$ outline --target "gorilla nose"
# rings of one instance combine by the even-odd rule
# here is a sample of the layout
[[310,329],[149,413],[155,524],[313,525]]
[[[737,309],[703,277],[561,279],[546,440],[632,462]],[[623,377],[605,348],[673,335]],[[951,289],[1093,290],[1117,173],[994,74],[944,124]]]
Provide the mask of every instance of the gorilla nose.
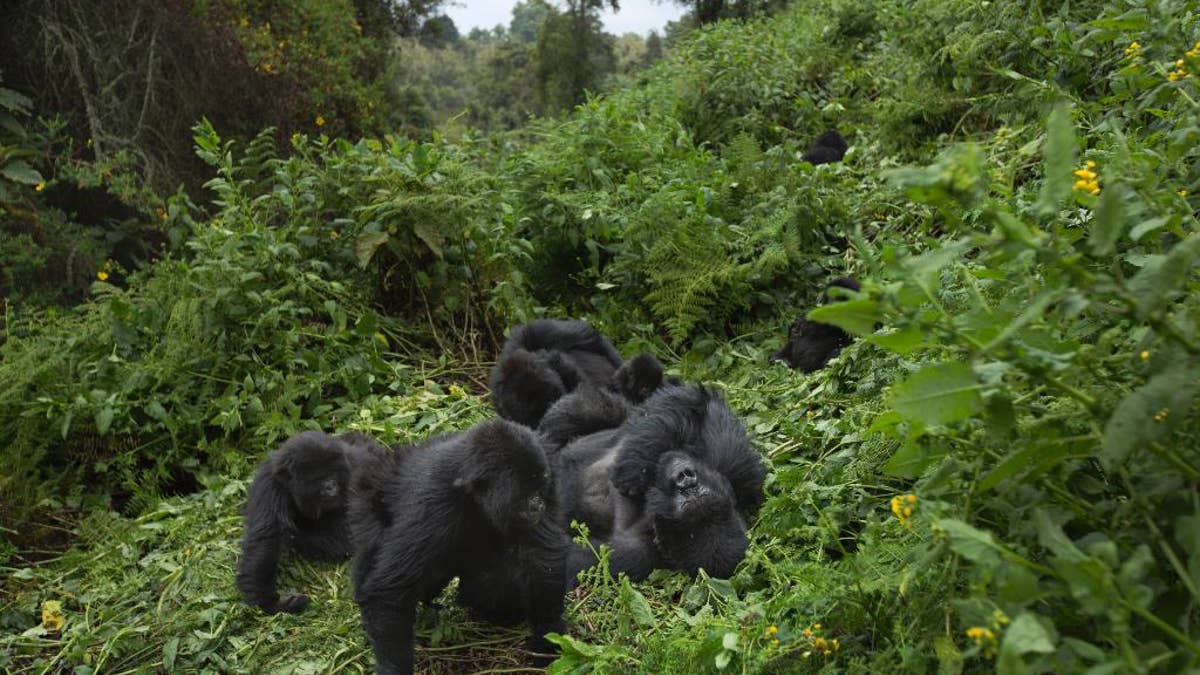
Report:
[[697,484],[697,478],[695,470],[689,466],[680,470],[677,474],[675,480],[676,486],[681,489],[685,489],[693,486]]

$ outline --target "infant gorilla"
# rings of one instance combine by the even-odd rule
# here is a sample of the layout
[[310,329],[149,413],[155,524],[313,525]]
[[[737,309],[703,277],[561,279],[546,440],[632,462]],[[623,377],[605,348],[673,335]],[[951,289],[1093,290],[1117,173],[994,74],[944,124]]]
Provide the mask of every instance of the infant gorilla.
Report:
[[588,323],[582,321],[541,319],[514,327],[504,345],[490,376],[489,386],[494,406],[500,416],[530,427],[536,427],[546,411],[555,401],[583,384],[618,392],[633,402],[641,402],[660,385],[662,377],[661,364],[653,357],[639,356],[625,363],[610,342]]
[[[800,369],[804,372],[812,372],[821,368],[851,343],[852,337],[842,329],[836,326],[800,318],[789,327],[788,339],[783,348],[769,356],[769,361],[786,361],[791,367]],[[831,297],[829,291],[834,288],[855,292],[860,290],[859,283],[850,278],[842,277],[830,282],[819,299],[820,305],[843,300],[838,296]]]
[[354,472],[369,457],[389,452],[368,436],[356,432],[334,437],[322,432],[306,431],[293,436],[262,462],[249,489],[248,503],[245,509],[245,531],[236,583],[248,602],[269,613],[303,611],[309,602],[304,594],[292,594],[280,600],[275,587],[276,567],[283,552],[287,549],[305,557],[321,560],[339,560],[348,557],[352,550],[346,518],[349,485]]
[[[578,520],[588,525],[594,549],[609,544],[611,574],[626,573],[633,581],[645,578],[653,569],[666,568],[694,573],[700,568],[717,577],[731,576],[749,545],[742,513],[752,513],[761,504],[765,467],[751,447],[742,425],[719,396],[707,389],[686,385],[670,385],[659,390],[632,414],[607,392],[584,388],[562,399],[547,413],[539,430],[553,437],[570,437],[572,423],[582,419],[590,432],[598,426],[597,411],[609,411],[609,429],[583,435],[567,443],[553,458],[560,493],[564,500],[563,523]],[[590,548],[572,547],[566,564],[569,579],[597,561]]]
[[355,596],[376,657],[378,674],[413,672],[413,626],[416,603],[433,599],[454,576],[460,577],[459,600],[484,617],[525,618],[530,626],[534,651],[551,651],[544,634],[563,631],[564,563],[569,540],[559,520],[555,487],[540,437],[529,428],[504,420],[490,420],[459,434],[440,437],[373,459],[357,473],[350,505],[350,521],[356,550],[352,577]]

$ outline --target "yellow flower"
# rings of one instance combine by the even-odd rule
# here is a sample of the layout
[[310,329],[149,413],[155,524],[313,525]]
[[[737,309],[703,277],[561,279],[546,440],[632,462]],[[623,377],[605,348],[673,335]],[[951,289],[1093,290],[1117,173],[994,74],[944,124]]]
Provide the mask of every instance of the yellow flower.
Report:
[[165,222],[168,218],[168,212],[163,209],[158,209],[158,213],[160,220]]
[[1143,361],[1149,360],[1150,355],[1149,350],[1142,350],[1139,354],[1139,358]]
[[985,641],[990,642],[995,642],[995,635],[990,629],[976,626],[976,627],[967,628],[966,635],[974,641],[978,645],[982,645]]
[[45,184],[44,182],[40,182],[36,184],[34,188],[36,192],[42,192],[45,188]]
[[1181,189],[1177,191],[1178,196],[1184,197],[1188,196],[1189,192],[1187,189]]
[[273,64],[269,62],[266,62],[262,64],[261,68],[263,72],[268,74],[272,74],[274,70]]
[[1098,174],[1095,170],[1097,164],[1092,160],[1087,160],[1083,168],[1077,169],[1072,174],[1078,178],[1073,185],[1073,191],[1087,192],[1093,195],[1099,194],[1100,188],[1098,181]]
[[1096,173],[1088,169],[1078,169],[1073,172],[1074,175],[1086,181],[1090,181],[1097,177]]
[[780,639],[776,638],[774,639],[773,640],[773,645],[777,646],[780,645]]
[[105,281],[110,275],[106,272],[102,270],[97,272],[97,279],[101,281]]
[[1157,422],[1164,422],[1168,418],[1169,414],[1169,409],[1165,408],[1160,410],[1154,415],[1153,419]]
[[1134,58],[1140,54],[1141,45],[1137,41],[1133,41],[1125,48],[1124,53],[1126,57],[1130,58]]
[[321,114],[317,114],[315,121],[315,125],[319,127],[324,126],[325,122],[325,118]]
[[48,631],[61,631],[64,627],[66,623],[61,601],[53,600],[47,600],[42,603],[42,627]]
[[774,635],[778,633],[778,629],[775,625],[771,625],[767,630],[768,634]]
[[[904,527],[911,527],[911,518],[915,512],[917,501],[917,497],[911,493],[907,495],[893,497],[891,501],[891,511]],[[819,623],[815,627],[819,629]]]

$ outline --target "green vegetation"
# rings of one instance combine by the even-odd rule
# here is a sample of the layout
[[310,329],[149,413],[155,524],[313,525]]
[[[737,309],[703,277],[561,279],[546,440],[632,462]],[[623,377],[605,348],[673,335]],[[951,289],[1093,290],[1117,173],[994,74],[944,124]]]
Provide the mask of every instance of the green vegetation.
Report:
[[[511,135],[346,140],[295,129],[228,141],[205,121],[190,136],[208,174],[205,206],[179,192],[162,209],[181,242],[159,261],[129,273],[93,265],[88,300],[69,309],[9,304],[0,353],[0,573],[0,665],[15,672],[363,672],[371,663],[344,567],[288,563],[283,585],[307,588],[315,603],[305,615],[267,617],[241,604],[232,585],[246,477],[260,456],[299,428],[361,429],[395,443],[462,428],[489,415],[482,381],[504,327],[539,315],[588,317],[628,353],[650,348],[679,376],[721,386],[773,467],[747,559],[729,581],[660,572],[638,585],[592,577],[568,599],[570,632],[552,672],[1187,672],[1200,665],[1200,278],[1200,2],[1181,0],[992,3],[934,0],[814,0],[771,18],[719,22],[683,39],[633,86],[588,100],[562,120],[539,120]],[[522,632],[472,623],[448,600],[420,614],[418,662],[431,673],[523,668]],[[824,280],[845,273],[863,280],[865,297],[811,312],[860,336],[832,365],[810,376],[765,362],[791,319],[811,306]],[[7,220],[40,195],[36,138],[0,135],[0,201]],[[813,137],[835,125],[853,142],[845,163],[813,167],[797,160]],[[0,112],[29,129],[28,101],[0,89]]]

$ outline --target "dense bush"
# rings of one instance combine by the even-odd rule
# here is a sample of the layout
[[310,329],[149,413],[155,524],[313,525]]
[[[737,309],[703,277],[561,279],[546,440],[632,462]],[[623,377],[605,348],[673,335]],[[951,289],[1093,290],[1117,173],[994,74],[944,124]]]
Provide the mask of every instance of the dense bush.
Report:
[[[218,176],[209,183],[221,210],[192,224],[188,260],[167,260],[119,285],[96,283],[93,300],[68,314],[10,323],[0,370],[0,424],[6,497],[61,469],[148,497],[191,474],[209,489],[155,504],[135,518],[92,513],[78,547],[58,560],[16,571],[0,613],[6,667],[216,670],[327,670],[364,665],[366,649],[342,569],[299,566],[301,583],[323,590],[314,615],[262,618],[234,601],[229,581],[243,481],[207,476],[214,470],[238,473],[282,435],[301,427],[362,428],[393,442],[465,426],[488,413],[474,385],[503,326],[543,313],[590,316],[625,345],[655,349],[678,376],[720,383],[773,467],[746,561],[729,581],[658,572],[644,585],[591,577],[570,599],[570,633],[552,672],[1186,672],[1200,657],[1198,528],[1200,333],[1200,141],[1200,5],[1193,1],[1002,4],[826,0],[748,25],[720,24],[699,35],[632,89],[587,102],[565,121],[538,123],[520,137],[427,142],[293,138],[294,156],[280,159],[267,134],[238,151],[202,125],[195,142]],[[788,321],[810,304],[824,278],[847,271],[864,281],[863,297],[811,312],[860,336],[828,369],[808,375],[764,363]],[[447,611],[421,618],[422,664],[431,670],[521,667],[510,646],[519,638]],[[814,168],[797,161],[811,138],[836,124],[855,144],[844,163]],[[62,601],[63,627],[54,612],[36,627],[43,600]]]

